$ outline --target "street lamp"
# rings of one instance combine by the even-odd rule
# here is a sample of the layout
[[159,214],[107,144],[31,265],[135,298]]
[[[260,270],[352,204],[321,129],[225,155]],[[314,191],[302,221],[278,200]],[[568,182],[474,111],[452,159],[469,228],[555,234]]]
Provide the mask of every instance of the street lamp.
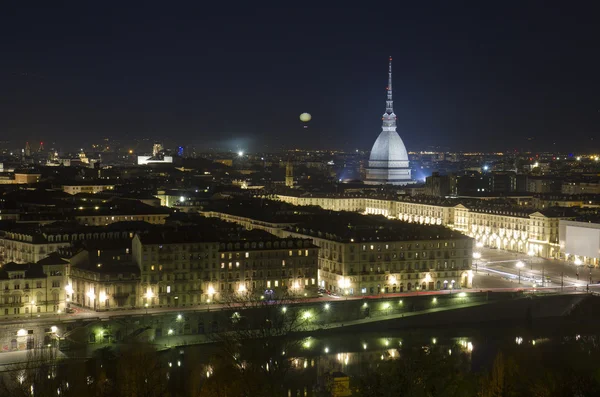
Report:
[[146,316],[148,313],[148,303],[146,303],[144,304],[146,311]]
[[210,284],[207,290],[208,297],[206,301],[208,307],[208,311],[209,309],[210,302],[213,297],[215,293],[215,290],[213,286],[211,285]]
[[474,260],[475,258],[476,274],[478,271],[478,261],[481,257],[481,253],[478,252],[474,252],[473,255]]
[[530,270],[534,270],[532,268],[533,261],[533,257],[535,254],[536,253],[532,250],[531,249],[528,253],[528,255],[530,258]]
[[86,293],[86,294],[90,301],[90,308],[92,305],[91,301],[92,302],[93,300],[93,309],[96,310],[96,305],[95,294],[93,288]]
[[520,279],[521,277],[521,268],[523,268],[525,266],[523,262],[519,261],[516,264],[516,266],[518,270],[518,281],[520,285],[521,283]]
[[576,267],[576,272],[577,280],[579,280],[579,266],[583,265],[582,264],[582,261],[578,258],[576,258],[574,262],[574,263]]

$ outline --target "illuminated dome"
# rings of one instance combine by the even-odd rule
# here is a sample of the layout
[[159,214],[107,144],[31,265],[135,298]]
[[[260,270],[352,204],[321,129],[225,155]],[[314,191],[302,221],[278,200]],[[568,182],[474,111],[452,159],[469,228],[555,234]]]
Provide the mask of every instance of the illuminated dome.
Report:
[[369,163],[374,162],[384,162],[389,163],[404,162],[408,163],[409,158],[404,144],[398,133],[395,131],[382,131],[379,135],[372,148],[369,159]]

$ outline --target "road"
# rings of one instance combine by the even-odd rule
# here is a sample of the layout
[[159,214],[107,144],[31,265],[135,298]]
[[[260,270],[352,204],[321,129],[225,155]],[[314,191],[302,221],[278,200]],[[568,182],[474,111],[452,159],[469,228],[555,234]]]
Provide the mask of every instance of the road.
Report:
[[594,284],[600,282],[600,269],[593,269],[583,266],[578,266],[559,260],[552,260],[498,250],[485,248],[480,248],[481,259],[474,261],[473,270],[475,274],[475,280],[479,279],[481,274],[494,274],[498,276],[498,283],[503,284],[510,280],[518,283],[519,271],[516,265],[520,260],[524,265],[520,270],[521,285],[529,287],[535,283],[538,287],[542,284],[542,274],[551,284],[544,283],[544,286],[560,287],[562,285],[566,287],[572,286],[585,287],[589,284]]

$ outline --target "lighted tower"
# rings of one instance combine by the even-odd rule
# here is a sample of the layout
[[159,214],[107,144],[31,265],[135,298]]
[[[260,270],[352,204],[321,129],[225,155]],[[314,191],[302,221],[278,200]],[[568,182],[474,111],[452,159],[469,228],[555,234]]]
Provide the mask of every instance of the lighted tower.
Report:
[[31,155],[31,148],[29,144],[29,142],[26,142],[25,150],[24,151],[25,157],[30,157]]
[[366,184],[384,184],[403,185],[414,183],[411,179],[411,172],[409,165],[408,153],[402,140],[396,130],[396,116],[393,110],[392,87],[392,57],[389,58],[388,80],[386,104],[386,110],[382,118],[382,130],[374,144],[370,154],[368,167],[366,170]]
[[292,161],[288,159],[286,166],[286,170],[285,183],[286,187],[290,187],[291,189],[294,185],[293,168],[293,166]]
[[44,146],[43,142],[40,142],[40,145],[38,151],[40,152],[44,151]]
[[163,151],[163,146],[161,143],[157,142],[156,141],[153,145],[153,156],[155,157],[160,154],[161,151]]

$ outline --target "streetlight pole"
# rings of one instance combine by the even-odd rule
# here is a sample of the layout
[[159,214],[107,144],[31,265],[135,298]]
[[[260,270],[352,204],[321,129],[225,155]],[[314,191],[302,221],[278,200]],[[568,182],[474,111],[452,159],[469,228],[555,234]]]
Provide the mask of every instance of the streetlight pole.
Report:
[[530,269],[532,272],[533,268],[533,257],[535,254],[533,250],[531,250],[528,252],[528,256],[531,258],[529,259],[530,265]]
[[481,257],[481,253],[478,252],[474,252],[473,255],[474,260],[475,258],[476,274],[478,271],[478,261]]
[[521,275],[521,268],[525,267],[524,266],[524,263],[520,261],[516,263],[516,266],[518,270],[518,283],[521,284],[521,279],[520,281]]

